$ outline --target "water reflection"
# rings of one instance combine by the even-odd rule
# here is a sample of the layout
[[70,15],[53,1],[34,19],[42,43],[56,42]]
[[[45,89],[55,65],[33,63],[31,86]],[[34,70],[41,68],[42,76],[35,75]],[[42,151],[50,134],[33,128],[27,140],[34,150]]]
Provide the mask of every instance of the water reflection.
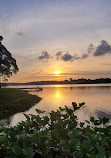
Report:
[[110,119],[111,119],[111,111],[110,113],[106,111],[101,111],[97,110],[96,112],[96,116],[101,117],[101,118],[106,117]]
[[57,87],[61,87],[61,85],[54,85],[54,87],[59,88]]
[[57,99],[61,98],[60,97],[60,93],[61,92],[57,91],[56,96]]
[[[29,114],[36,114],[36,113],[35,109],[39,109],[44,110],[48,113],[49,112],[52,110],[55,110],[59,108],[60,106],[63,107],[66,105],[70,107],[72,107],[72,102],[74,101],[77,103],[84,102],[86,103],[86,107],[77,111],[76,113],[78,116],[80,121],[85,121],[83,120],[89,119],[90,116],[98,117],[100,116],[100,112],[97,111],[99,111],[103,112],[108,111],[104,115],[108,116],[107,113],[111,114],[111,103],[110,105],[111,99],[111,87],[110,83],[109,85],[105,84],[107,85],[95,85],[91,86],[87,85],[52,85],[47,86],[45,85],[40,87],[43,87],[43,91],[41,92],[34,91],[29,93],[34,94],[39,96],[42,98],[43,98],[39,103],[34,106],[29,110],[24,113]],[[13,118],[11,118],[11,122],[10,125],[14,125],[18,123],[17,122],[24,120],[25,120],[23,113],[18,113],[13,116]]]

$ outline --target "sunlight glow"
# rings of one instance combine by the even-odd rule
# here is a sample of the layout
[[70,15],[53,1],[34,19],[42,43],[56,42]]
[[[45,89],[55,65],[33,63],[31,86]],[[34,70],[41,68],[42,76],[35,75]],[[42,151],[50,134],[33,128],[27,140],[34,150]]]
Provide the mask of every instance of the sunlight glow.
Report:
[[56,71],[54,72],[56,75],[60,74],[60,71]]
[[54,72],[56,76],[59,76],[60,72],[61,71],[56,71]]

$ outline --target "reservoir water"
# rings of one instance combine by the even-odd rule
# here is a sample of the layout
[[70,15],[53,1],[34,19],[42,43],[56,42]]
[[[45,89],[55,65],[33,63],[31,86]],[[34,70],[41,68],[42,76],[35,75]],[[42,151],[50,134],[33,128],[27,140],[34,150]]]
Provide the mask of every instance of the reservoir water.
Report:
[[[32,94],[37,95],[42,98],[42,99],[39,103],[35,105],[27,111],[24,113],[29,114],[36,114],[35,108],[36,109],[38,109],[45,110],[47,115],[51,110],[55,110],[58,109],[61,105],[61,107],[65,107],[63,106],[66,105],[69,107],[72,107],[72,102],[81,103],[81,102],[85,102],[85,107],[80,109],[81,110],[76,111],[76,113],[79,119],[79,121],[83,121],[89,119],[91,115],[97,118],[100,117],[107,117],[111,119],[111,84],[88,84],[90,85],[80,84],[73,85],[69,84],[71,85],[44,85],[38,86],[43,88],[43,91],[34,91],[32,90],[28,93]],[[3,122],[9,126],[13,126],[17,124],[19,122],[26,119],[22,112],[21,113],[17,113],[6,120],[3,120]],[[21,86],[24,87],[38,87],[36,86],[30,85],[32,86]]]

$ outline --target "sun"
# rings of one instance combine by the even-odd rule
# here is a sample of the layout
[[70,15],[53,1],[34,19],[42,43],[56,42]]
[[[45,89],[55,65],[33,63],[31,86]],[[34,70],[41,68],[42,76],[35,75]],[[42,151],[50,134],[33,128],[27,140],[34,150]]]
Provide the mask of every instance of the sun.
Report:
[[61,74],[60,73],[60,71],[55,71],[54,73],[57,75]]
[[61,71],[56,71],[54,72],[56,76],[59,76],[60,72]]

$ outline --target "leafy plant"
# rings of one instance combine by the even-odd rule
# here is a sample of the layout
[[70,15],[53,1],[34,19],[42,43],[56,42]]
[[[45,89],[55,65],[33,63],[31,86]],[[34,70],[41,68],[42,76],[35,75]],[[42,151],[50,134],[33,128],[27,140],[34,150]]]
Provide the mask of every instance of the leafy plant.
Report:
[[86,103],[80,103],[77,107],[77,105],[74,101],[72,104],[72,110],[66,106],[63,108],[60,107],[58,111],[51,111],[48,116],[45,116],[45,112],[37,109],[37,115],[28,115],[24,114],[26,118],[26,121],[22,121],[16,126],[9,128],[1,127],[0,132],[0,157],[13,158],[40,158],[111,158],[111,127],[108,123],[109,119],[104,118],[100,118],[96,121],[92,116],[90,120],[86,120],[87,124],[80,122],[79,124],[77,117],[74,112],[82,107]]

